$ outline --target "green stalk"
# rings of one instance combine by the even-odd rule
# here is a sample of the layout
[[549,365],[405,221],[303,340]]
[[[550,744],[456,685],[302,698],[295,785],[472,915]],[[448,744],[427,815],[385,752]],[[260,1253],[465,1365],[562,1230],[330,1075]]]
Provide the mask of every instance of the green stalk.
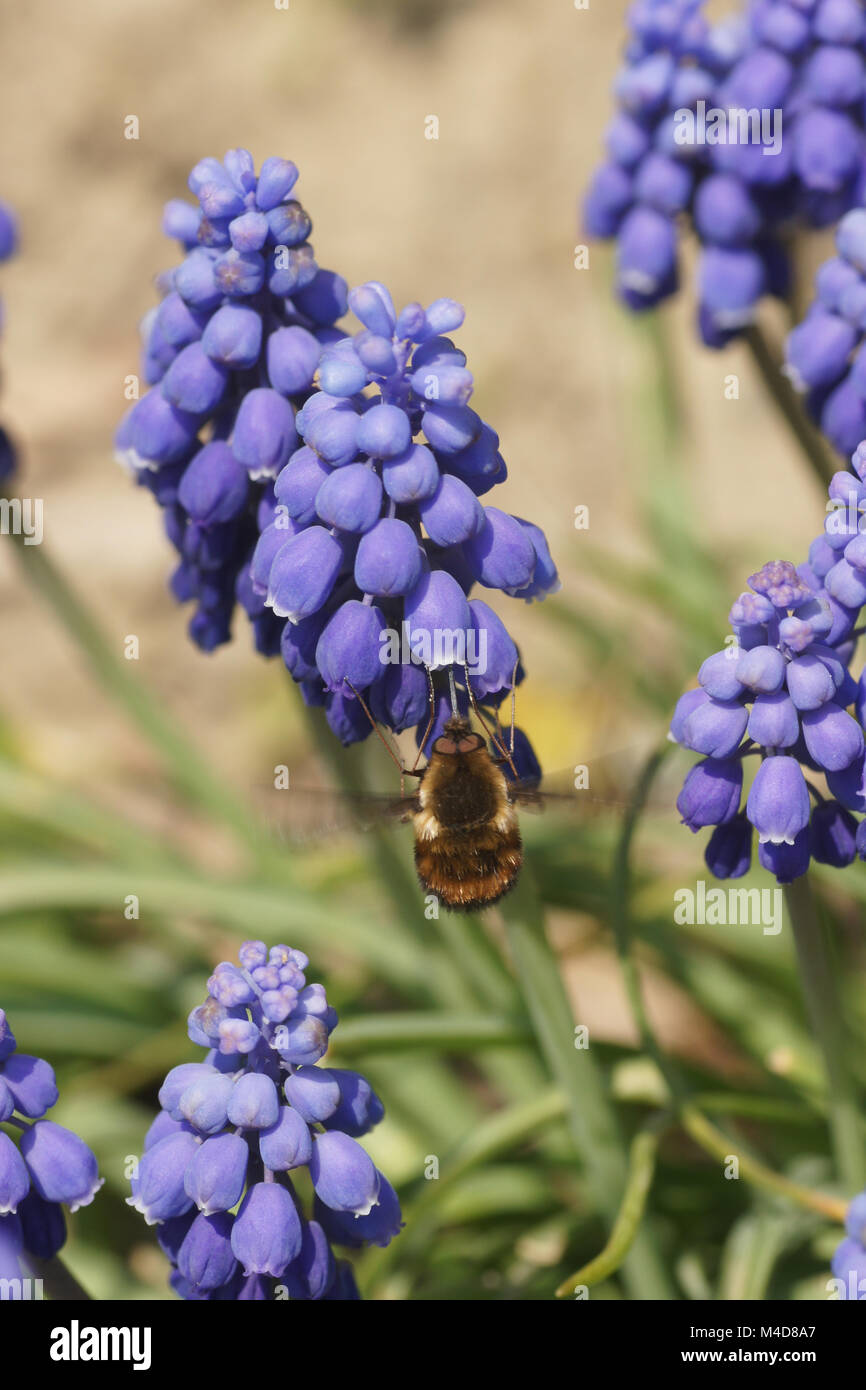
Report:
[[[615,1113],[607,1098],[603,1076],[590,1048],[576,1049],[574,1018],[555,957],[547,941],[541,904],[527,867],[514,891],[503,901],[501,909],[516,976],[523,991],[540,1049],[554,1078],[566,1097],[570,1132],[586,1169],[588,1185],[599,1211],[611,1221],[616,1219],[627,1171],[623,1141]],[[667,1270],[649,1235],[644,1230],[638,1234],[622,1270],[632,1296],[642,1299],[674,1297]]]
[[783,363],[781,356],[771,345],[759,326],[755,323],[746,331],[745,340],[767,391],[778,408],[801,453],[824,492],[836,468],[821,435],[809,421],[799,397],[782,371]]
[[850,1192],[861,1190],[866,1179],[866,1158],[861,1121],[861,1101],[846,1061],[847,1051],[854,1044],[848,1036],[839,1002],[839,995],[831,945],[826,923],[818,914],[810,883],[805,875],[786,887],[785,894],[800,968],[799,972],[811,1027],[822,1055],[827,1079],[829,1123],[838,1174]]
[[51,1301],[68,1302],[90,1301],[90,1296],[59,1257],[55,1256],[49,1259],[42,1259],[27,1252],[25,1259],[27,1265],[32,1271],[35,1277],[42,1280],[45,1291]]
[[561,1283],[555,1292],[558,1298],[570,1297],[582,1286],[589,1287],[608,1278],[619,1269],[633,1245],[642,1221],[654,1175],[660,1134],[658,1126],[640,1131],[633,1140],[630,1155],[628,1178],[617,1217],[606,1245],[599,1255]]
[[47,553],[44,545],[25,545],[23,536],[12,534],[10,538],[23,575],[52,608],[87,663],[98,683],[116,700],[162,758],[169,776],[188,800],[230,828],[258,861],[262,858],[263,835],[253,816],[211,771],[206,761],[199,756],[189,738],[164,716],[155,698],[125,660],[114,650],[85,604],[78,596]]
[[732,1156],[737,1158],[740,1176],[758,1188],[784,1198],[803,1208],[817,1213],[837,1224],[844,1225],[847,1201],[800,1185],[773,1171],[760,1161],[738,1150],[735,1142],[710,1122],[691,1104],[680,1107],[679,1116],[681,1125],[699,1146],[716,1159],[725,1162]]

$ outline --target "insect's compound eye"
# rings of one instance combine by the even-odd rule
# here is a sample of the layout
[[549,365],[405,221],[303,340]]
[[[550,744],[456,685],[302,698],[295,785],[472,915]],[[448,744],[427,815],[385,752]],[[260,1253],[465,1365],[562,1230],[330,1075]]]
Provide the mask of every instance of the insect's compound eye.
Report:
[[469,753],[475,751],[482,746],[482,741],[478,735],[473,734],[461,741],[458,746],[458,751],[463,754]]
[[440,737],[435,742],[433,746],[433,751],[441,754],[452,755],[458,751],[458,747],[453,740],[447,737]]

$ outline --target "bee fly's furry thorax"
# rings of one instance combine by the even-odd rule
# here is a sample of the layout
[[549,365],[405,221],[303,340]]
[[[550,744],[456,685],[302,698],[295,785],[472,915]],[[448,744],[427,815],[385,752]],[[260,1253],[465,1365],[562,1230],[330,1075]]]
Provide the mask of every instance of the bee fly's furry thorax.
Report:
[[473,730],[466,718],[455,716],[446,722],[442,735],[434,741],[418,793],[418,810],[414,816],[416,869],[423,887],[436,895],[449,910],[469,911],[493,904],[513,886],[522,864],[522,846],[515,808],[510,801],[505,776],[490,755],[484,738]]

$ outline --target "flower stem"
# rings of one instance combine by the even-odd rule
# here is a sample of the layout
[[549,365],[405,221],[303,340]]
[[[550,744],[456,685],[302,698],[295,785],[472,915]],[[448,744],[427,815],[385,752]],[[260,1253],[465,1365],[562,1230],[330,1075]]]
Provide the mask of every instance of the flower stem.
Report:
[[[501,910],[512,960],[545,1062],[567,1098],[569,1128],[586,1169],[589,1189],[601,1213],[615,1223],[627,1174],[623,1140],[616,1115],[606,1096],[603,1075],[590,1048],[577,1048],[572,1007],[561,978],[557,961],[548,943],[540,901],[527,866],[515,890],[503,901]],[[630,1295],[641,1299],[674,1298],[667,1270],[649,1231],[638,1232],[623,1269]]]
[[773,349],[763,331],[755,323],[746,331],[745,340],[769,394],[780,411],[823,492],[836,470],[828,449],[819,433],[807,418],[799,397],[782,371],[783,362],[779,353]]
[[42,1259],[27,1252],[25,1258],[28,1266],[36,1277],[42,1281],[44,1289],[51,1301],[69,1302],[90,1301],[90,1296],[58,1256],[47,1259]]
[[859,1098],[845,1059],[847,1047],[851,1045],[840,1008],[831,948],[825,923],[818,914],[810,883],[804,875],[786,887],[785,892],[800,969],[800,976],[811,1027],[822,1054],[827,1078],[830,1128],[838,1173],[845,1186],[853,1192],[861,1189],[866,1181],[866,1152],[864,1148]]
[[555,1295],[560,1298],[571,1296],[579,1286],[589,1287],[611,1276],[622,1264],[633,1244],[641,1223],[654,1175],[661,1126],[656,1126],[642,1130],[636,1135],[631,1146],[628,1178],[619,1211],[607,1244],[599,1255],[561,1283]]
[[844,1224],[847,1201],[802,1186],[776,1173],[758,1160],[736,1150],[736,1142],[713,1125],[695,1106],[689,1104],[681,1107],[679,1114],[680,1123],[693,1140],[706,1152],[723,1162],[733,1156],[738,1159],[740,1175],[753,1185],[782,1197],[805,1209],[813,1211],[838,1224]]

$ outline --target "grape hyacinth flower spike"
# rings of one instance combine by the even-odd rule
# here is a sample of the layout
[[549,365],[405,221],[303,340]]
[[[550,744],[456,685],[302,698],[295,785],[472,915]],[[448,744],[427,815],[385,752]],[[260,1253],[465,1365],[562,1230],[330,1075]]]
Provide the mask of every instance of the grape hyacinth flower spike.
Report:
[[[241,946],[238,965],[222,961],[208,980],[208,999],[189,1016],[189,1038],[207,1050],[204,1060],[173,1067],[159,1092],[161,1109],[148,1132],[128,1202],[156,1227],[158,1242],[172,1264],[171,1286],[182,1298],[192,1300],[343,1300],[360,1298],[349,1263],[334,1256],[332,1246],[387,1245],[402,1227],[400,1207],[394,1190],[357,1141],[382,1119],[385,1108],[366,1080],[354,1071],[319,1066],[338,1018],[320,984],[306,982],[307,957],[300,951],[250,940]],[[292,1178],[305,1169],[314,1191],[312,1212],[305,1212]]]
[[469,405],[474,383],[464,355],[449,335],[463,323],[464,309],[452,299],[439,299],[426,308],[414,302],[398,313],[385,286],[373,281],[352,290],[348,301],[362,329],[323,348],[316,391],[297,414],[296,425],[301,442],[274,481],[275,516],[262,530],[250,569],[251,586],[272,613],[284,620],[281,655],[308,703],[324,704],[330,728],[347,744],[367,737],[371,728],[363,704],[393,733],[427,724],[429,672],[436,702],[445,699],[449,674],[454,676],[463,713],[470,693],[479,704],[497,705],[521,676],[516,647],[500,618],[482,597],[472,595],[477,586],[531,602],[555,591],[559,582],[544,535],[537,526],[480,500],[507,477],[497,434]]
[[[66,1242],[66,1227],[63,1206],[73,1212],[90,1203],[101,1186],[95,1155],[77,1134],[44,1117],[59,1099],[54,1069],[43,1059],[20,1052],[4,1010],[0,1007],[0,1123],[6,1128],[0,1128],[0,1278],[20,1279],[28,1272],[28,1255],[41,1261],[52,1259]],[[17,1144],[7,1131],[16,1132]]]
[[[750,867],[753,830],[758,832],[758,860],[784,885],[806,872],[811,860],[843,868],[866,849],[865,823],[854,815],[865,811],[863,681],[856,682],[849,671],[857,640],[856,622],[866,599],[866,572],[859,567],[864,538],[848,531],[848,496],[857,502],[865,489],[852,474],[840,473],[831,485],[827,529],[812,545],[808,562],[796,568],[789,562],[771,561],[749,579],[751,591],[741,595],[730,612],[734,640],[702,663],[698,688],[685,693],[677,704],[669,737],[703,757],[688,774],[676,805],[690,830],[713,828],[706,849],[707,866],[719,878],[741,877]],[[761,759],[742,808],[744,759],[753,753]]]
[[638,0],[629,10],[630,42],[616,88],[618,111],[607,132],[607,159],[598,170],[585,201],[585,225],[590,236],[617,240],[617,289],[628,307],[638,310],[653,307],[678,289],[678,227],[684,213],[701,246],[697,269],[698,322],[702,338],[709,347],[721,347],[754,321],[756,306],[764,295],[785,296],[791,282],[786,242],[793,227],[828,226],[862,199],[864,160],[864,13],[858,0],[790,4],[785,0],[753,0],[745,13],[711,25],[703,15],[704,0]]
[[230,640],[233,614],[238,603],[247,610],[257,649],[269,656],[277,653],[282,626],[250,588],[249,567],[259,528],[269,522],[274,509],[273,481],[298,443],[294,414],[310,393],[322,346],[341,335],[331,327],[346,309],[346,286],[341,277],[318,267],[308,239],[312,221],[294,194],[298,173],[294,164],[281,158],[266,158],[257,175],[250,153],[234,148],[221,161],[206,157],[193,168],[188,184],[198,204],[175,199],[166,205],[163,224],[166,234],[178,240],[185,254],[182,263],[158,279],[163,300],[144,318],[142,374],[150,390],[130,407],[116,434],[117,456],[163,508],[166,534],[180,557],[170,585],[178,601],[196,603],[189,635],[206,652]]

